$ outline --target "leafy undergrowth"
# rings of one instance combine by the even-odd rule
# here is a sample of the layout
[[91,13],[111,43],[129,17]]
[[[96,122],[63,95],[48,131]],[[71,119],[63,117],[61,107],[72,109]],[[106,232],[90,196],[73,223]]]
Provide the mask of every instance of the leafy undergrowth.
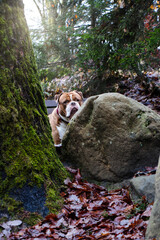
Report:
[[[122,76],[117,78],[117,81],[115,76],[110,76],[103,81],[98,80],[96,81],[97,77],[93,72],[89,72],[85,74],[82,70],[74,74],[71,78],[68,76],[58,79],[53,79],[51,83],[46,83],[42,85],[43,89],[46,99],[52,99],[58,90],[65,91],[70,91],[74,89],[81,90],[84,94],[85,97],[90,97],[88,96],[100,94],[105,92],[116,91],[123,94],[128,97],[130,97],[142,103],[147,106],[156,111],[160,114],[160,73],[156,71],[146,73],[141,76],[132,77],[128,75],[123,74]],[[119,81],[122,77],[123,81]]]
[[64,206],[58,215],[52,214],[48,215],[42,222],[30,228],[23,229],[17,233],[12,233],[8,239],[13,240],[27,239],[29,240],[36,239],[47,240],[45,239],[56,240],[88,240],[99,239],[108,240],[115,239],[113,240],[133,239],[140,240],[144,239],[149,217],[152,209],[152,205],[147,205],[145,197],[142,199],[141,204],[137,204],[133,203],[130,197],[128,189],[124,189],[124,188],[108,192],[105,188],[82,180],[79,170],[76,170],[68,168],[69,171],[75,175],[73,181],[66,179],[65,182],[67,188],[66,192],[61,193],[65,200]]
[[153,110],[160,114],[160,82],[159,75],[154,73],[149,73],[141,77],[137,77],[133,79],[128,78],[125,80],[119,83],[117,91],[123,94],[128,97],[130,97],[140,102],[149,107]]

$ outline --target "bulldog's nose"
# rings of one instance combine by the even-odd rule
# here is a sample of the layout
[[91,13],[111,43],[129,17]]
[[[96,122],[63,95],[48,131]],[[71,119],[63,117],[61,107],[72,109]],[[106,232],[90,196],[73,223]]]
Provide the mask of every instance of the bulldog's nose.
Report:
[[71,105],[74,106],[77,104],[75,102],[71,102]]

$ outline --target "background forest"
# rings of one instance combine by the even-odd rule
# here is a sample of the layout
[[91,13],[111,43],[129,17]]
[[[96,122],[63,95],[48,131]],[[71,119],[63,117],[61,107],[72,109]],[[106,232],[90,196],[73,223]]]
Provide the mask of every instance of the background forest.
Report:
[[[0,178],[1,182],[0,189],[0,237],[11,239],[30,239],[31,235],[40,237],[46,234],[52,238],[54,233],[55,239],[59,239],[58,230],[62,228],[61,236],[77,234],[81,234],[93,235],[90,226],[94,226],[97,235],[97,224],[89,212],[87,221],[86,232],[83,227],[85,216],[78,213],[78,207],[85,214],[84,209],[97,210],[102,206],[97,222],[113,231],[113,225],[103,225],[102,220],[108,224],[109,214],[111,220],[117,216],[121,216],[121,210],[115,203],[124,198],[125,202],[121,204],[123,213],[132,213],[128,220],[124,214],[115,224],[121,227],[112,234],[116,236],[126,231],[126,224],[130,233],[127,239],[135,238],[135,227],[139,235],[143,237],[147,227],[146,221],[150,215],[151,207],[146,216],[142,213],[147,206],[145,197],[142,198],[143,210],[139,208],[139,203],[132,204],[128,191],[119,190],[117,201],[113,197],[111,203],[103,198],[109,193],[97,185],[83,182],[79,170],[68,169],[74,176],[75,184],[67,178],[69,174],[60,160],[54,146],[40,82],[46,99],[52,99],[57,91],[74,89],[81,90],[85,97],[111,91],[119,92],[136,99],[160,113],[160,68],[159,64],[160,54],[160,22],[159,18],[160,6],[160,1],[125,0],[121,1],[115,0],[108,1],[100,0],[12,0],[0,0],[0,79],[1,83],[0,102],[1,127],[0,132]],[[112,133],[112,129],[108,123],[108,128],[101,126],[101,122],[97,122],[98,135],[92,124],[90,129],[87,133],[93,132],[97,138],[101,135],[107,138],[110,149],[112,164],[117,167],[117,152],[112,144],[117,145],[119,157],[122,158],[119,149],[123,150],[127,155],[137,157],[133,160],[140,165],[139,160],[144,154],[144,162],[157,160],[159,152],[159,115],[150,110],[152,116],[144,117],[143,104],[137,116],[137,110],[128,112],[119,107],[119,101],[122,95],[118,94],[118,111],[120,108],[120,115],[114,113],[109,115],[116,116],[117,128],[112,120],[116,134]],[[23,2],[36,9],[39,14],[38,23],[32,27],[29,25],[30,33],[35,54],[36,62],[34,56],[27,25],[24,16],[24,9]],[[22,227],[32,225],[50,212],[51,213],[44,221],[44,225],[38,226],[34,229],[21,231],[12,238],[8,238],[11,230],[11,226],[18,226]],[[119,120],[118,116],[126,116],[129,121],[123,121],[122,128],[128,122],[126,129],[131,143],[137,143],[138,150],[130,145],[126,152],[121,144],[125,138],[124,145],[129,145],[123,133],[119,134]],[[57,215],[53,214],[61,208],[63,204],[62,196],[66,198],[66,218],[63,214]],[[119,137],[117,141],[112,141],[100,132],[109,129],[109,134]],[[134,134],[134,124],[146,132],[144,136],[140,130],[138,134]],[[92,135],[85,138],[91,142],[82,144],[87,149],[93,139]],[[106,151],[105,145],[99,148],[95,137],[95,149]],[[95,154],[86,154],[85,164]],[[77,186],[78,193],[73,193],[72,184]],[[118,207],[116,214],[112,208],[112,202]],[[103,238],[104,232],[100,229],[98,239]],[[78,230],[74,228],[75,222],[81,226]],[[106,159],[105,169],[111,169]],[[73,211],[72,200],[75,201],[75,215]],[[116,165],[113,160],[112,152],[115,152]],[[82,223],[77,222],[78,217],[83,217]],[[22,220],[8,221],[13,219],[22,219],[26,225],[22,225]],[[110,212],[104,212],[106,204]],[[145,158],[143,149],[146,149],[147,154]],[[128,153],[128,149],[133,149],[134,152]],[[67,152],[64,158],[69,160]],[[77,197],[82,190],[82,196]],[[78,160],[79,156],[72,155]],[[126,202],[132,205],[127,207]],[[64,191],[68,190],[68,196]],[[143,153],[139,156],[137,152]],[[104,118],[99,117],[103,122]],[[122,134],[122,141],[119,139]],[[102,197],[106,202],[101,201]],[[88,200],[89,205],[85,206]],[[94,116],[99,116],[97,112]],[[128,118],[129,113],[132,118]],[[71,141],[76,145],[76,141]],[[95,205],[91,203],[95,200]],[[120,167],[122,162],[120,158]]]
[[[107,92],[110,85],[112,91],[116,91],[119,87],[118,83],[122,80],[128,78],[133,82],[137,77],[142,81],[148,72],[158,71],[160,59],[160,22],[159,18],[160,8],[160,1],[147,0],[149,1],[139,0],[134,1],[130,0],[83,0],[32,0],[37,8],[40,16],[40,20],[37,26],[29,30],[30,31],[43,90],[46,98],[52,98],[59,89],[67,90],[74,89],[79,89],[83,92],[85,96]],[[147,87],[151,79],[147,79],[144,87]],[[158,85],[154,83],[154,89]]]

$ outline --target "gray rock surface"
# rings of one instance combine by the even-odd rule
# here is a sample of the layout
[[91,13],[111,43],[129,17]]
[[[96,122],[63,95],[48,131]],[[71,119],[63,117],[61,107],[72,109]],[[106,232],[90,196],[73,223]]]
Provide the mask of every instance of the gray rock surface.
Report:
[[131,179],[130,183],[132,190],[132,196],[134,193],[134,196],[137,195],[136,197],[137,199],[143,197],[141,196],[145,196],[148,202],[150,203],[154,202],[155,192],[155,173],[154,175],[144,176],[142,176]]
[[134,177],[130,179],[123,180],[122,182],[113,183],[109,182],[101,182],[101,185],[107,189],[109,190],[107,191],[114,190],[124,188],[128,188],[130,193],[131,199],[135,201],[135,202],[139,202],[139,200],[141,200],[143,196],[145,196],[148,203],[153,203],[155,198],[155,174],[151,174],[153,175],[149,175]]
[[149,221],[148,225],[145,239],[147,240],[151,240],[154,239],[159,240],[160,238],[160,159],[159,157],[159,161],[158,168],[156,174],[155,192],[155,199],[153,207]]
[[100,181],[118,182],[132,177],[137,171],[142,170],[147,166],[155,167],[158,163],[158,158],[160,151],[160,116],[155,112],[134,100],[117,93],[107,93],[96,96],[90,97],[83,105],[81,109],[73,118],[64,137],[62,145],[62,158],[71,162],[73,167],[80,167],[82,174],[88,178]]

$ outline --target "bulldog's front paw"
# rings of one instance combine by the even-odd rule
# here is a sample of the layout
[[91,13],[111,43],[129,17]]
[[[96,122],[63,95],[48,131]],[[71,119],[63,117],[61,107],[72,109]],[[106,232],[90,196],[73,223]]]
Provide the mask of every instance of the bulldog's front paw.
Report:
[[58,144],[54,144],[55,147],[62,147],[62,143]]

